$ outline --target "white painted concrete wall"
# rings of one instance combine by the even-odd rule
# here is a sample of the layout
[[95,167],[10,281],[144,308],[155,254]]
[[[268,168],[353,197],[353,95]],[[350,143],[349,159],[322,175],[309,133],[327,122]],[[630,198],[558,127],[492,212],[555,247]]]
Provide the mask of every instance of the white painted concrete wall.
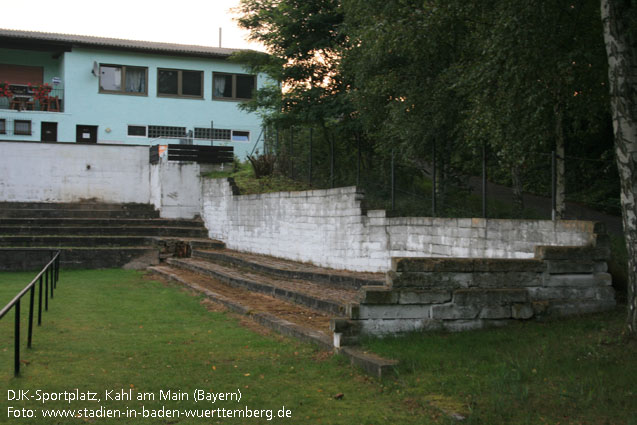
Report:
[[200,168],[198,164],[169,162],[164,158],[156,165],[149,164],[149,148],[145,146],[107,145],[84,145],[72,143],[0,142],[0,202],[76,202],[86,200],[117,203],[152,203],[160,212],[160,216],[168,218],[193,218],[201,213],[201,187]]
[[537,245],[583,246],[595,243],[595,223],[582,221],[509,220],[436,218],[387,218],[383,210],[363,212],[361,205],[363,195],[357,192],[355,187],[297,192],[285,192],[242,196],[234,195],[231,185],[224,179],[203,179],[203,218],[209,231],[210,237],[224,241],[229,248],[249,252],[308,262],[321,266],[356,271],[390,271],[392,257],[461,257],[484,258],[532,258]]
[[150,199],[148,147],[138,146],[117,146],[40,143],[26,142],[0,142],[0,200],[11,202],[17,201],[38,202],[74,202],[91,199],[104,202],[130,202],[149,203]]

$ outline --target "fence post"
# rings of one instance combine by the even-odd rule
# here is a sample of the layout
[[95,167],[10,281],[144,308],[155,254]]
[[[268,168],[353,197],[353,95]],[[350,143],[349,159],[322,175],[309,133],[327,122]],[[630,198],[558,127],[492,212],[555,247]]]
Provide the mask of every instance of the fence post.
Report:
[[360,186],[360,180],[361,160],[361,151],[360,134],[356,132],[357,148],[357,165],[356,186]]
[[487,218],[487,147],[486,142],[483,142],[482,155],[482,214],[483,218]]
[[39,282],[39,287],[38,296],[39,300],[38,305],[38,326],[42,325],[41,324],[42,310],[42,295],[43,287],[42,282],[43,284],[43,279],[42,275],[40,275]]
[[308,183],[311,188],[312,185],[312,165],[313,143],[313,127],[310,127],[309,132],[309,153],[308,174]]
[[32,344],[32,340],[33,318],[34,314],[33,312],[34,308],[35,288],[36,287],[32,286],[30,292],[30,306],[29,310],[28,331],[28,345],[27,343],[28,348],[31,348]]
[[394,211],[395,209],[395,149],[392,149],[391,160],[391,210]]
[[436,142],[434,139],[433,144],[433,151],[432,156],[433,154],[432,185],[432,216],[435,217],[437,212],[436,197],[437,185],[436,176],[437,172],[436,167]]
[[554,149],[551,153],[551,206],[552,204],[551,219],[555,222],[557,214],[556,203],[557,199],[556,198],[557,194],[556,179],[556,153]]
[[19,376],[20,366],[20,301],[19,298],[14,306],[15,312],[14,338],[14,372],[15,376]]

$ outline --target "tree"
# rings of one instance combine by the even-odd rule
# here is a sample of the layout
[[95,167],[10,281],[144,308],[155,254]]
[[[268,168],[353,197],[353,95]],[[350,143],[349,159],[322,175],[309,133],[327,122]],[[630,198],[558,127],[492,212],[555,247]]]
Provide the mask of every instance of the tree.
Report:
[[608,76],[615,141],[616,160],[621,182],[621,200],[624,231],[627,247],[629,273],[627,308],[627,327],[630,334],[637,337],[637,24],[637,4],[630,0],[601,0],[603,32],[609,66]]

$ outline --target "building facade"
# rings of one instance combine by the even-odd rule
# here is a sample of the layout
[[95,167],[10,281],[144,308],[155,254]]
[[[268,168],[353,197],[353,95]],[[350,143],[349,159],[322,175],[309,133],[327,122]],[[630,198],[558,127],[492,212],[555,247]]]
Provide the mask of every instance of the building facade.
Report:
[[261,147],[263,139],[260,117],[256,114],[242,111],[239,106],[254,95],[254,91],[268,82],[265,75],[251,75],[242,65],[227,60],[237,49],[219,48],[22,31],[0,30],[0,140],[147,145],[177,143],[233,146],[235,154],[241,160]]

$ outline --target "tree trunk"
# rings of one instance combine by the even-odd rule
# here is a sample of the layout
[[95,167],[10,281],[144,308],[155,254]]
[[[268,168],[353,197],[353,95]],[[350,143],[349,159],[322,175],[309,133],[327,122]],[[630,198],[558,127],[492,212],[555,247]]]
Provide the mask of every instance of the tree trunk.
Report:
[[604,38],[609,66],[609,84],[615,141],[616,160],[621,184],[621,200],[624,230],[628,253],[628,262],[627,327],[630,334],[637,337],[637,198],[637,89],[637,43],[629,38],[629,10],[632,2],[624,0],[601,0],[601,12]]
[[565,219],[566,205],[565,199],[566,187],[565,164],[565,141],[563,129],[563,114],[561,106],[558,102],[554,107],[555,117],[555,134],[556,166],[556,219]]

